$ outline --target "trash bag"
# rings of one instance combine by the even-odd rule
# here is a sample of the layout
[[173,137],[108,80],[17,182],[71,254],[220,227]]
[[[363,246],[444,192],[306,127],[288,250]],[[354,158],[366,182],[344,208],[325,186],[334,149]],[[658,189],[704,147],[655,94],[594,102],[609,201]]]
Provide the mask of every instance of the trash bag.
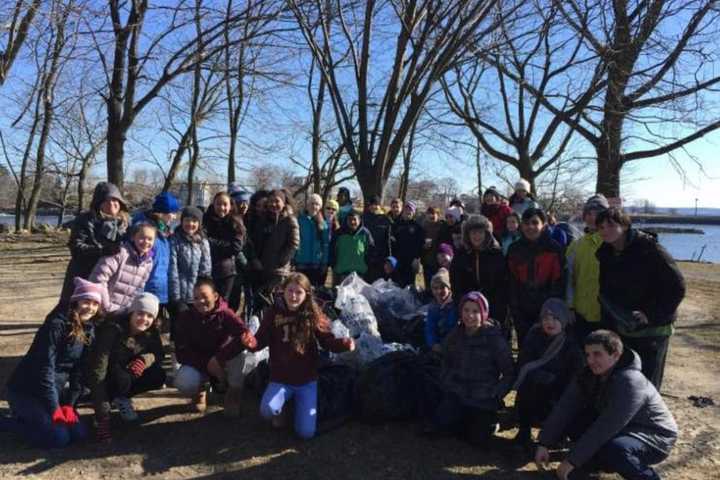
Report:
[[350,332],[348,328],[339,320],[334,320],[331,324],[331,332],[335,338],[339,339],[346,338],[350,337]]
[[[356,338],[365,333],[376,337],[380,337],[376,317],[368,301],[362,294],[351,292],[347,292],[343,297],[340,318],[341,322],[350,330],[350,336]],[[337,299],[340,300],[340,294]]]
[[347,276],[337,288],[337,296],[335,302],[335,307],[341,311],[345,310],[347,306],[346,303],[348,299],[360,296],[365,297],[370,303],[374,303],[377,292],[374,288],[363,280],[354,272]]
[[253,370],[249,372],[245,378],[245,387],[252,389],[261,399],[269,383],[270,375],[270,368],[268,359],[262,359]]
[[355,409],[358,416],[362,421],[369,423],[378,423],[394,420],[405,420],[413,418],[419,413],[419,394],[423,385],[417,355],[411,352],[403,351],[389,353],[375,360],[360,374],[355,387]]
[[335,428],[347,422],[354,414],[353,405],[355,384],[358,377],[357,369],[344,365],[329,365],[319,368],[318,375],[317,416],[318,432],[325,432]]
[[382,340],[379,336],[372,335],[366,332],[362,332],[358,337],[354,338],[355,348],[353,352],[345,352],[337,354],[331,354],[331,360],[335,363],[339,363],[351,366],[355,368],[361,368],[376,359],[382,356],[386,353],[386,347]]

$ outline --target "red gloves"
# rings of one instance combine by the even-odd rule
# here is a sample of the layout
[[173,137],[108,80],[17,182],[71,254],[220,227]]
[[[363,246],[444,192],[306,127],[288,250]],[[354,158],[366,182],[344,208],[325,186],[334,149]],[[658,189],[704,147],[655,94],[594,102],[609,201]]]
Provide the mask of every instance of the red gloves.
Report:
[[52,414],[52,423],[58,425],[65,425],[70,426],[79,423],[79,418],[77,414],[72,406],[66,405],[66,406],[58,406]]
[[135,378],[139,378],[143,373],[146,367],[143,359],[138,357],[133,360],[127,365],[127,369]]
[[62,407],[58,406],[52,414],[52,423],[56,425],[59,424],[65,425],[66,423],[65,415],[63,410]]
[[248,330],[247,330],[241,335],[240,339],[243,345],[248,349],[252,350],[256,348],[257,346],[257,342],[255,338],[252,333]]
[[96,438],[99,443],[110,443],[112,439],[111,433],[110,422],[110,415],[96,418],[97,427],[96,428]]
[[75,410],[72,406],[67,405],[59,407],[61,409],[65,419],[65,423],[68,425],[73,425],[79,423],[79,418]]

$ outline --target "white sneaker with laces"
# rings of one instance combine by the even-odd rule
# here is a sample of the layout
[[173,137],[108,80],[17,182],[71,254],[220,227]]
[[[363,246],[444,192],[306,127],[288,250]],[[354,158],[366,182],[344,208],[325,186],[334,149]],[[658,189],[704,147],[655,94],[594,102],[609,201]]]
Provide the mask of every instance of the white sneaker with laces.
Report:
[[118,410],[121,418],[124,422],[133,422],[137,420],[138,416],[133,406],[131,399],[123,397],[116,397],[112,402],[112,406]]

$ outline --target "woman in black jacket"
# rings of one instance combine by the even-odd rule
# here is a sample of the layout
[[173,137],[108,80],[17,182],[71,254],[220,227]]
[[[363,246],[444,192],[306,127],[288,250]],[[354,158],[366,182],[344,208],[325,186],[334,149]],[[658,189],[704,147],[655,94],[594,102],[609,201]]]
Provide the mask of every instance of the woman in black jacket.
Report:
[[678,307],[685,295],[685,281],[675,262],[667,251],[651,236],[632,228],[630,218],[617,208],[611,208],[599,214],[596,221],[603,243],[596,253],[600,266],[600,291],[599,295],[602,311],[602,320],[620,335],[624,344],[638,353],[642,362],[642,372],[660,391],[669,341]]
[[66,312],[74,287],[73,281],[75,277],[87,279],[98,261],[102,256],[115,255],[120,249],[121,239],[126,232],[129,222],[128,207],[120,191],[114,184],[107,182],[99,182],[95,188],[89,210],[80,214],[73,222],[68,246],[70,250],[71,258],[67,268],[58,306],[53,312],[60,311]]

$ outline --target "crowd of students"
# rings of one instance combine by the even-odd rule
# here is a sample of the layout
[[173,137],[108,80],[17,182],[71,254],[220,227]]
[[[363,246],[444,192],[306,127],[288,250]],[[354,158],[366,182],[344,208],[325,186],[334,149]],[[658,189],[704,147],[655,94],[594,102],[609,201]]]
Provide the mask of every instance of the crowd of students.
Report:
[[[611,469],[626,478],[660,478],[650,466],[666,458],[678,434],[675,421],[658,393],[677,309],[685,293],[684,281],[674,261],[655,238],[633,227],[628,217],[599,194],[588,199],[582,211],[586,234],[573,240],[533,198],[528,181],[520,180],[508,200],[493,186],[484,192],[480,214],[468,214],[458,199],[443,211],[431,206],[420,220],[415,202],[393,199],[386,214],[379,198],[368,198],[363,213],[357,212],[346,187],[324,205],[320,195],[310,195],[304,210],[297,212],[287,190],[247,192],[235,186],[215,195],[206,212],[190,205],[182,209],[172,193],[158,194],[150,208],[130,217],[127,204],[117,187],[104,181],[96,186],[90,209],[74,221],[69,242],[71,256],[58,305],[50,313],[6,386],[12,416],[1,420],[3,429],[17,432],[35,445],[58,448],[88,435],[74,408],[83,391],[89,391],[95,411],[95,431],[98,441],[111,442],[110,411],[116,408],[124,421],[137,419],[131,397],[166,384],[160,330],[167,324],[177,363],[172,385],[189,398],[195,412],[206,410],[208,386],[225,392],[224,408],[227,415],[238,416],[243,384],[243,352],[270,348],[270,382],[261,399],[260,414],[276,425],[284,423],[283,405],[294,398],[294,431],[304,439],[315,435],[319,348],[335,352],[355,349],[352,338],[336,339],[312,294],[331,278],[335,285],[354,272],[369,282],[382,278],[402,286],[414,286],[421,270],[431,302],[425,324],[426,349],[442,357],[442,396],[422,406],[425,434],[454,433],[479,444],[493,437],[506,394],[516,389],[517,443],[528,448],[535,445],[531,427],[542,426],[535,455],[537,463],[548,462],[548,449],[568,437],[575,441],[558,470],[559,478],[576,478],[593,468]],[[253,335],[244,322],[254,315],[260,317],[260,328]],[[513,329],[520,350],[516,361],[512,358],[511,341]]]

